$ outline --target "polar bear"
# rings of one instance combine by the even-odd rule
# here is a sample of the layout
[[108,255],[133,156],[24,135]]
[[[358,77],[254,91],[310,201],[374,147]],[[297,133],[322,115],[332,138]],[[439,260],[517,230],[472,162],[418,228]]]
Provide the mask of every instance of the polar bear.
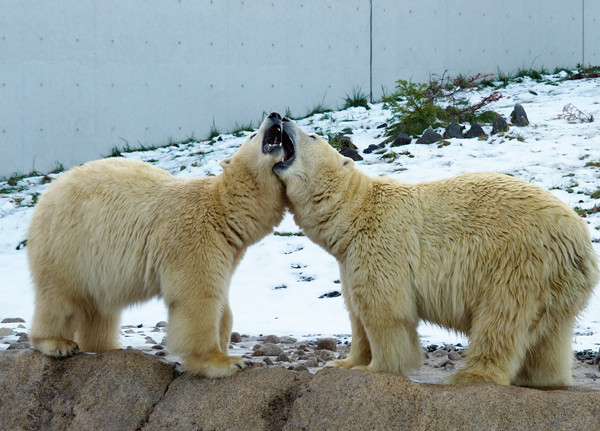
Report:
[[386,178],[371,178],[356,169],[352,160],[342,156],[318,136],[306,134],[291,121],[284,121],[284,145],[290,156],[275,165],[274,170],[284,182],[294,219],[308,237],[333,255],[339,263],[343,294],[350,318],[352,330],[351,352],[346,359],[332,361],[329,366],[404,374],[420,365],[422,358],[416,327],[421,319],[468,335],[470,342],[465,367],[451,377],[449,383],[491,382],[537,387],[563,387],[572,384],[571,370],[573,354],[571,343],[576,316],[585,306],[599,277],[596,255],[592,247],[587,226],[574,211],[545,189],[510,176],[486,172],[465,174],[443,180],[414,184]]
[[212,378],[227,377],[250,364],[241,358],[226,356],[233,321],[228,299],[230,280],[247,247],[264,237],[281,221],[287,206],[282,183],[272,171],[273,163],[284,158],[281,143],[281,117],[275,112],[266,118],[257,132],[250,135],[234,156],[222,161],[223,173],[213,177],[183,179],[143,162],[120,158],[98,160],[75,168],[58,178],[39,199],[28,232],[28,255],[35,291],[35,308],[30,336],[34,347],[48,355],[58,357],[70,356],[79,349],[89,352],[102,352],[119,347],[118,339],[120,317],[123,307],[158,296],[165,299],[169,316],[167,343],[171,352],[183,355],[185,370]]

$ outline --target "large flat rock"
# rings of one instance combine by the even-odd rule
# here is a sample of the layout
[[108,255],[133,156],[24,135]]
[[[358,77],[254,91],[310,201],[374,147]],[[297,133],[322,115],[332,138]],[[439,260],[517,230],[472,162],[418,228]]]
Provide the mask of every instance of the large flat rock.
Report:
[[574,390],[543,391],[486,384],[459,387],[416,383],[402,376],[368,372],[326,369],[314,374],[290,371],[279,367],[249,369],[228,379],[210,380],[177,372],[174,365],[133,350],[118,350],[96,355],[81,354],[67,359],[52,359],[32,350],[0,351],[0,430],[287,430],[340,430],[345,429],[396,430],[535,430],[578,430],[600,428],[600,391]]

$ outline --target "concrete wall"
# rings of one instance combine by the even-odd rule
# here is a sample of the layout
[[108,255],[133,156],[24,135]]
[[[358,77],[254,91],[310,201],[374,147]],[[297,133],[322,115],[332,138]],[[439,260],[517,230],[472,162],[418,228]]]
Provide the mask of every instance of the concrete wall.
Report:
[[1,0],[0,13],[0,177],[17,172],[50,171],[58,161],[67,167],[109,154],[114,147],[164,145],[171,139],[205,138],[213,125],[223,132],[252,121],[256,127],[264,114],[275,110],[301,116],[320,103],[332,107],[343,104],[344,97],[357,87],[379,98],[383,88],[392,90],[397,79],[427,80],[431,73],[514,72],[518,67],[572,66],[585,60],[586,64],[600,64],[599,37],[600,6],[593,0],[505,0],[500,8],[495,1],[436,0],[395,2],[390,0],[299,1],[285,0],[39,0]]

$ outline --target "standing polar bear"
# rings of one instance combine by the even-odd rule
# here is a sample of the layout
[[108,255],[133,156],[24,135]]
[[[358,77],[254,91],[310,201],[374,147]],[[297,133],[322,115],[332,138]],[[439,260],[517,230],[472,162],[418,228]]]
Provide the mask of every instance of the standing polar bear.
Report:
[[421,319],[467,334],[471,340],[465,366],[449,382],[461,384],[487,381],[536,387],[561,387],[571,385],[572,334],[576,317],[585,306],[599,277],[596,255],[592,247],[587,226],[574,211],[550,193],[525,181],[494,173],[472,173],[437,181],[413,184],[386,178],[372,178],[358,171],[351,160],[342,156],[316,135],[308,135],[291,122],[284,122],[285,145],[292,156],[274,166],[274,170],[284,182],[294,219],[309,237],[338,259],[344,297],[352,325],[352,346],[348,358],[331,362],[329,366],[401,373],[420,366],[422,355],[416,328]]
[[139,161],[117,158],[95,161],[73,169],[56,180],[40,198],[29,228],[28,256],[35,289],[35,308],[31,332],[32,345],[47,355],[58,357],[70,356],[79,349],[90,352],[102,352],[119,347],[118,339],[121,310],[126,306],[161,295],[169,308],[168,345],[171,352],[183,355],[185,368],[189,372],[215,378],[229,376],[250,364],[241,358],[226,356],[233,322],[228,297],[230,280],[247,247],[267,235],[281,221],[287,206],[282,183],[272,171],[273,164],[285,158],[281,143],[281,117],[273,112],[262,124],[258,132],[250,135],[234,156],[221,162],[223,173],[214,177],[187,179],[176,178],[167,172]]

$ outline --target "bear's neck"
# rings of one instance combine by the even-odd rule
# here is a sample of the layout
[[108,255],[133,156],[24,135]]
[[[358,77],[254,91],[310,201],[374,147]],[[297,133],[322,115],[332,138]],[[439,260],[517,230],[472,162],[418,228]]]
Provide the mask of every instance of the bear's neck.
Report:
[[365,192],[368,188],[367,184],[371,178],[355,169],[350,171],[344,172],[343,176],[323,174],[320,178],[305,184],[299,185],[297,189],[293,191],[288,185],[287,192],[290,203],[290,210],[293,214],[296,223],[312,241],[318,244],[338,259],[343,259],[344,255],[353,235],[354,222],[362,203],[366,197]]
[[243,249],[255,243],[271,232],[281,222],[287,207],[287,201],[284,194],[283,184],[270,172],[262,176],[250,171],[245,172],[243,167],[236,167],[234,172],[224,172],[218,176],[215,191],[225,216],[228,240],[231,244]]

